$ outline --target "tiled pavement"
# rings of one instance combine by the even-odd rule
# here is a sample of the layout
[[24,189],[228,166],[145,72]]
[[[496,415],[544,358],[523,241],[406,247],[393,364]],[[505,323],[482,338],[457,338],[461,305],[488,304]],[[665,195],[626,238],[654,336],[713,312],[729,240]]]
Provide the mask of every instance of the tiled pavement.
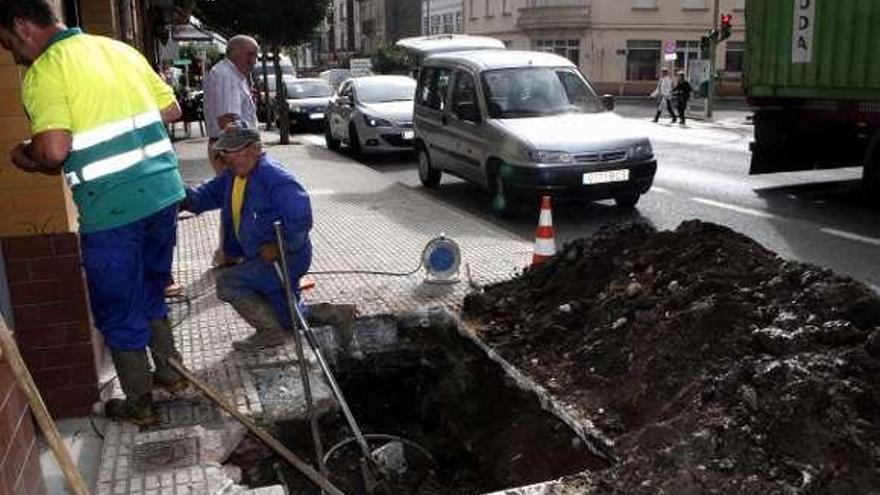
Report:
[[[483,221],[460,213],[409,188],[389,181],[377,172],[324,149],[301,145],[280,146],[268,144],[266,150],[286,163],[311,192],[314,215],[314,271],[352,270],[409,272],[418,265],[425,242],[442,233],[454,239],[462,248],[462,282],[454,285],[425,285],[423,271],[400,277],[359,274],[313,275],[318,285],[306,295],[308,302],[356,303],[360,315],[395,312],[429,306],[443,306],[456,310],[468,288],[467,271],[471,282],[482,285],[508,278],[527,264],[532,246]],[[231,352],[231,342],[247,335],[251,331],[228,306],[219,302],[214,295],[214,274],[208,266],[217,240],[219,214],[212,213],[180,220],[175,275],[188,297],[172,304],[177,342],[187,367],[218,390],[243,413],[265,424],[301,416],[303,409],[297,370],[292,346],[250,357]],[[98,495],[123,494],[162,495],[240,493],[259,495],[283,495],[282,486],[252,490],[238,485],[236,469],[220,464],[244,433],[243,428],[192,389],[179,398],[160,400],[161,424],[147,432],[129,425],[111,422],[107,427],[97,490]],[[211,176],[205,158],[204,138],[177,143],[184,180],[193,185]],[[287,391],[287,395],[261,393],[259,383],[271,378],[271,389]],[[319,384],[318,394],[326,398],[327,390]],[[265,134],[266,141],[278,140],[276,135]],[[110,387],[110,395],[119,395],[118,387]]]

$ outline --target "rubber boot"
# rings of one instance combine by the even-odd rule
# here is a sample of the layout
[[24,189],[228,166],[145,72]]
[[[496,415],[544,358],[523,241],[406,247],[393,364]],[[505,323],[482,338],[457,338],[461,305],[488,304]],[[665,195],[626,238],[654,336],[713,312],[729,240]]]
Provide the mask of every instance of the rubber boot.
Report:
[[653,120],[653,122],[658,123],[662,112],[658,110]]
[[110,399],[105,404],[105,414],[108,418],[126,421],[142,427],[150,426],[156,423],[158,419],[153,408],[151,392],[153,384],[146,350],[138,351],[110,351],[121,387],[126,397],[125,399]]
[[283,329],[272,306],[262,295],[252,295],[232,300],[231,305],[248,324],[255,328],[256,333],[243,340],[233,342],[233,346],[237,351],[250,352],[282,345],[288,342],[292,336]]
[[170,322],[167,318],[151,320],[149,323],[152,334],[150,350],[155,367],[155,371],[153,376],[154,384],[166,389],[173,394],[182,391],[187,388],[188,382],[167,363],[166,358],[171,357],[182,363],[182,357],[175,347],[174,338]]

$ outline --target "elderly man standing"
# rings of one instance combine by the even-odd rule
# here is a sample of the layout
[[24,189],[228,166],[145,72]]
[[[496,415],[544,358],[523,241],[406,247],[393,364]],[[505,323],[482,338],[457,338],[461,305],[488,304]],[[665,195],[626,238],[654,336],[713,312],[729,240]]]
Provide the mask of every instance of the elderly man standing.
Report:
[[[68,28],[57,19],[48,0],[1,0],[0,5],[0,43],[18,63],[28,67],[23,84],[23,101],[29,117],[32,139],[11,150],[11,162],[22,171],[57,175],[63,173],[78,209],[83,261],[94,321],[110,350],[125,400],[112,399],[104,405],[107,416],[146,426],[156,421],[151,394],[154,383],[177,391],[187,383],[167,365],[166,356],[180,357],[175,348],[163,291],[170,274],[176,230],[177,204],[185,195],[176,157],[163,122],[175,121],[181,115],[172,90],[137,51],[125,43]],[[154,376],[150,371],[146,346],[150,347],[157,370]]]
[[292,286],[298,291],[299,280],[310,267],[312,250],[309,234],[312,224],[312,214],[309,196],[297,179],[280,163],[263,152],[257,130],[230,124],[212,147],[226,167],[219,176],[198,187],[189,189],[182,208],[195,213],[222,208],[221,214],[225,253],[229,258],[242,258],[242,262],[220,272],[217,279],[217,297],[228,303],[257,331],[251,336],[232,345],[239,351],[252,351],[283,344],[287,341],[293,318],[286,304],[285,294],[274,265],[279,259],[273,223],[280,220],[284,227],[286,255]]
[[[204,93],[204,114],[209,139],[208,152],[209,159],[216,175],[221,173],[223,164],[211,147],[217,140],[221,131],[228,125],[234,122],[243,122],[252,129],[257,129],[256,106],[253,97],[250,74],[256,64],[259,50],[258,43],[252,38],[241,34],[228,39],[226,58],[214,65],[206,77],[203,85]],[[220,245],[214,253],[214,265],[219,267],[227,263],[223,255],[223,232],[221,231]]]

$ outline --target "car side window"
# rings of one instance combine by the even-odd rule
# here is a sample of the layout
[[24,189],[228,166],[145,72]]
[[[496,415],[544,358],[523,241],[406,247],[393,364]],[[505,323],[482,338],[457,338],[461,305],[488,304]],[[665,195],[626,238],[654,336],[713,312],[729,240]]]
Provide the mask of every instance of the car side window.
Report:
[[476,86],[473,78],[470,74],[463,72],[458,72],[456,78],[452,96],[452,109],[454,114],[461,120],[476,123],[478,119],[479,114],[476,91]]
[[424,68],[421,73],[421,77],[418,94],[416,100],[417,104],[441,111],[445,109],[447,92],[448,90],[451,71],[443,68]]

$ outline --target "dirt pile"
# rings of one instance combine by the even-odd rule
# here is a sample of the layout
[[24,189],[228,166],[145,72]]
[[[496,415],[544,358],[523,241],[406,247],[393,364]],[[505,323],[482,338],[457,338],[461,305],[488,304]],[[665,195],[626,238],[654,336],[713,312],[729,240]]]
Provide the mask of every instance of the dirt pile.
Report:
[[593,237],[568,244],[557,257],[515,279],[466,298],[463,316],[475,323],[484,340],[566,402],[573,403],[593,420],[614,442],[615,466],[577,481],[594,493],[880,493],[880,301],[866,286],[817,267],[785,261],[747,237],[717,225],[690,220],[671,232],[657,232],[647,225],[636,223],[606,227]]

